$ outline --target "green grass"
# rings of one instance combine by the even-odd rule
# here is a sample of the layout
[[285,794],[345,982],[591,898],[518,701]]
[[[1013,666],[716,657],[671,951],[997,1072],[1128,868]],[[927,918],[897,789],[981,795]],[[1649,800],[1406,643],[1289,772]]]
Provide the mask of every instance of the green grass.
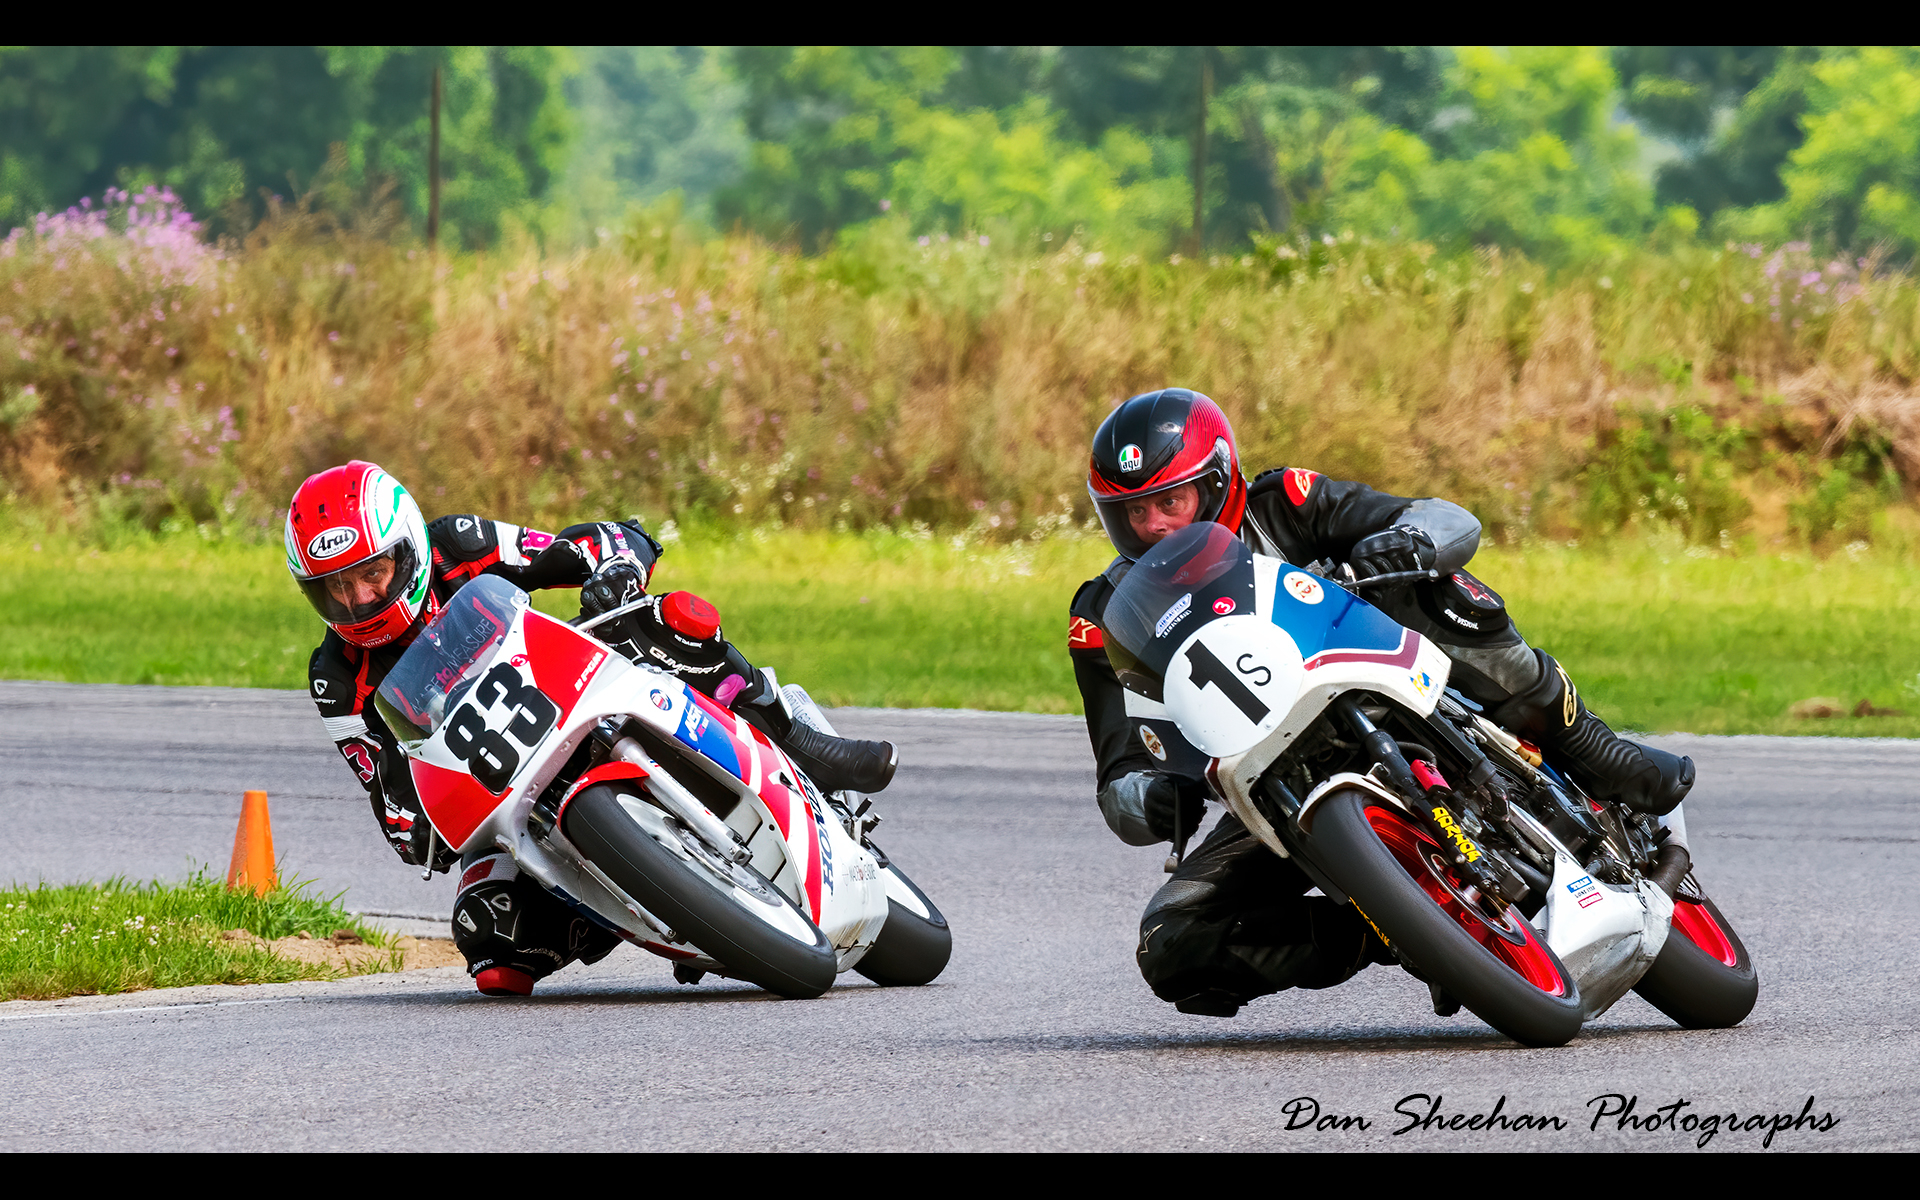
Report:
[[[1825,560],[1806,554],[1713,553],[1656,538],[1567,546],[1486,547],[1473,566],[1505,595],[1524,633],[1563,662],[1595,709],[1616,724],[1651,731],[1920,736],[1920,568],[1906,549],[1841,553]],[[838,535],[790,531],[689,534],[669,548],[655,587],[692,589],[719,605],[727,631],[753,659],[832,704],[958,707],[1072,713],[1079,703],[1064,649],[1067,603],[1077,585],[1110,559],[1104,541],[1082,537],[994,546],[973,540],[885,533]],[[92,550],[80,543],[11,539],[0,547],[0,593],[10,635],[0,641],[0,677],[299,688],[321,625],[286,580],[277,547],[203,541],[192,534]],[[1909,716],[1801,721],[1785,715],[1790,704],[1813,695],[1906,709]],[[551,593],[539,602],[548,612],[572,613],[573,593]]]
[[[260,897],[231,890],[200,872],[182,884],[134,885],[121,880],[91,885],[0,888],[0,1000],[49,999],[78,994],[109,994],[152,988],[218,984],[266,983],[339,977],[337,970],[288,960],[247,943],[221,941],[222,931],[241,928],[269,940],[305,932],[324,939],[339,929],[350,929],[370,944],[385,945],[389,939],[355,920],[332,900],[312,896],[301,882]],[[391,963],[381,969],[399,969],[397,950]]]

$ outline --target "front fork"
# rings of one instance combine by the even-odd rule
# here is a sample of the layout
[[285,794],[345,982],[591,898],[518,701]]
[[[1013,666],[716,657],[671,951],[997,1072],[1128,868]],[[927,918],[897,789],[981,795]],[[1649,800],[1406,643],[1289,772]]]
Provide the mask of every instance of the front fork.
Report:
[[[1350,692],[1335,699],[1329,708],[1349,727],[1394,791],[1407,799],[1413,814],[1436,843],[1447,850],[1455,868],[1474,881],[1481,891],[1518,904],[1538,888],[1499,855],[1487,853],[1462,826],[1459,799],[1433,764],[1409,762],[1393,736],[1375,726]],[[1434,728],[1469,765],[1467,783],[1482,799],[1490,819],[1501,821],[1507,816],[1506,795],[1493,783],[1497,775],[1484,754],[1464,738],[1435,721]]]

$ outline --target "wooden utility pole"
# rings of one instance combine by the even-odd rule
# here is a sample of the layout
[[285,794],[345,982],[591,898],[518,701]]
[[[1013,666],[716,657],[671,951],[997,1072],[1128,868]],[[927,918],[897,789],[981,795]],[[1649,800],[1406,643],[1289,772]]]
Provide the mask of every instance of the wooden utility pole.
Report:
[[436,65],[432,74],[430,109],[429,182],[429,206],[427,236],[430,250],[436,249],[440,220],[440,135],[442,92],[442,75],[440,67]]
[[1204,253],[1204,218],[1205,180],[1207,165],[1207,128],[1210,97],[1213,81],[1210,56],[1207,47],[1199,47],[1200,62],[1199,83],[1199,101],[1193,143],[1193,251],[1196,257]]

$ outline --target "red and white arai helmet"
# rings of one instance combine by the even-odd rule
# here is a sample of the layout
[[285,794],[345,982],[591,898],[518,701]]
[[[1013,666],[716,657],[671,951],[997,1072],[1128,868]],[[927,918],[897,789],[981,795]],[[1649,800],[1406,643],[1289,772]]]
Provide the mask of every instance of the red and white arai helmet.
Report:
[[1194,522],[1216,522],[1237,533],[1245,512],[1247,493],[1231,428],[1219,407],[1208,396],[1183,388],[1168,388],[1133,396],[1116,407],[1095,432],[1090,458],[1087,486],[1098,517],[1115,548],[1128,560],[1137,560],[1149,547],[1133,530],[1125,512],[1128,504],[1188,483],[1197,484],[1200,499]]
[[310,476],[292,497],[285,526],[285,550],[288,569],[322,619],[350,643],[369,649],[403,637],[432,603],[430,586],[431,552],[423,514],[407,490],[375,464],[357,461]]

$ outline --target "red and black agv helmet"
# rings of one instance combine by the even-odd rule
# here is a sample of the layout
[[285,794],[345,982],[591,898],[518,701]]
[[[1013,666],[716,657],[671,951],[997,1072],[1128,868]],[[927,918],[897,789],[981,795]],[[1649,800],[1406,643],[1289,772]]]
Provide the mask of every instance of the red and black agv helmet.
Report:
[[1194,520],[1217,522],[1237,532],[1245,511],[1247,491],[1231,429],[1221,409],[1207,396],[1184,388],[1169,388],[1134,396],[1117,406],[1094,433],[1087,486],[1097,514],[1111,542],[1122,556],[1135,561],[1150,548],[1133,533],[1125,512],[1126,504],[1190,482],[1198,485],[1201,500]]

